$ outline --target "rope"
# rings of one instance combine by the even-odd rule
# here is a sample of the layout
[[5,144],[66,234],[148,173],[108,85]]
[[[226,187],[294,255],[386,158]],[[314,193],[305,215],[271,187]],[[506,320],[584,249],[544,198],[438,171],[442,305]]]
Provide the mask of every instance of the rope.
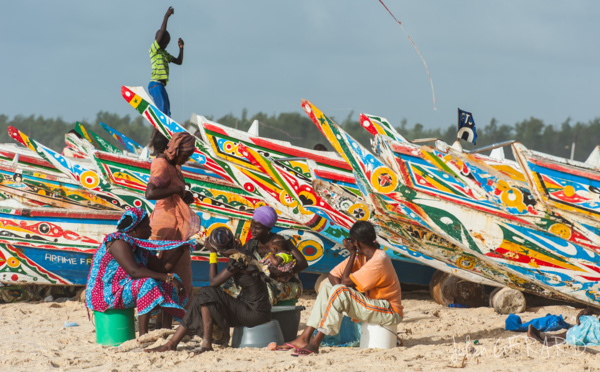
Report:
[[412,44],[418,55],[422,61],[426,70],[429,80],[432,93],[433,105],[433,109],[436,110],[436,102],[435,97],[434,88],[430,72],[429,73],[428,67],[425,60],[417,47],[415,43],[407,32],[404,28],[402,24],[392,13],[389,9],[383,2],[382,0],[378,0],[382,5],[393,18],[397,22]]

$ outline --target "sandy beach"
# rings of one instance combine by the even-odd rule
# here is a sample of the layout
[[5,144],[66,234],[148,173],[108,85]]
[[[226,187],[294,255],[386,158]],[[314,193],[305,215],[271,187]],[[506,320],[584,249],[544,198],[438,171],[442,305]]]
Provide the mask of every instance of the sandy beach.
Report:
[[[496,314],[492,308],[477,308],[467,309],[443,307],[433,301],[425,289],[404,292],[405,320],[397,327],[403,338],[403,346],[387,350],[348,348],[322,348],[320,354],[296,358],[288,352],[274,352],[261,349],[238,349],[217,347],[216,351],[196,356],[191,352],[199,347],[201,338],[194,337],[181,344],[178,351],[159,354],[145,354],[135,339],[115,348],[95,344],[95,331],[83,303],[73,300],[50,302],[0,304],[0,332],[3,336],[0,354],[0,371],[7,371],[192,371],[302,371],[307,370],[330,371],[400,370],[417,371],[447,370],[504,371],[527,370],[545,371],[589,371],[600,370],[600,347],[577,348],[565,345],[549,347],[527,340],[526,334],[504,331],[505,315]],[[574,323],[579,309],[566,305],[530,307],[520,315],[524,322],[548,314],[562,314],[567,322]],[[298,303],[308,309],[302,313],[300,332],[308,316],[316,295],[309,291]],[[150,346],[162,344],[170,331],[159,331],[150,332],[144,345]],[[65,328],[65,322],[76,322],[79,326]]]

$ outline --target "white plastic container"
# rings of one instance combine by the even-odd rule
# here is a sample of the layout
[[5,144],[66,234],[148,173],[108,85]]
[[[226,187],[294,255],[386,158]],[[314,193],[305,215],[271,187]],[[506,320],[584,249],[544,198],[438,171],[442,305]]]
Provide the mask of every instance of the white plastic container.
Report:
[[397,346],[397,325],[385,326],[377,324],[366,323],[362,322],[361,333],[360,348],[370,348],[389,349]]

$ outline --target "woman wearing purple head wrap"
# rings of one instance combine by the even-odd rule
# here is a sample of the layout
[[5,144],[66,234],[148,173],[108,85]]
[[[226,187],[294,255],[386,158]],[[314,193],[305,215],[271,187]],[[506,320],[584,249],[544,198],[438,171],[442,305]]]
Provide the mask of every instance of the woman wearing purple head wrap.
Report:
[[[267,282],[268,286],[271,303],[275,304],[279,301],[298,299],[302,294],[302,286],[297,274],[309,266],[305,257],[290,241],[286,239],[286,252],[292,255],[296,260],[296,264],[291,272],[282,272],[274,268],[270,268],[270,276]],[[251,239],[246,242],[244,248],[254,256],[254,258],[260,261],[271,252],[270,246],[270,242],[273,237],[277,235],[270,230],[274,228],[277,221],[277,213],[271,206],[262,206],[255,210],[250,226]],[[235,288],[231,288],[231,292],[235,292]]]
[[277,213],[272,207],[268,206],[261,206],[255,210],[253,216],[253,220],[257,222],[270,229],[274,227],[277,221]]

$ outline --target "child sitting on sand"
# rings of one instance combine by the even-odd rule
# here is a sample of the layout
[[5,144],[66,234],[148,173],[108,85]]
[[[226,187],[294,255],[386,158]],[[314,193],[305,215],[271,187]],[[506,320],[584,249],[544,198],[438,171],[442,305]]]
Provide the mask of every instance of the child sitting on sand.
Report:
[[296,264],[296,260],[288,249],[285,239],[283,236],[275,234],[269,242],[269,247],[270,251],[260,262],[269,268],[274,268],[283,273],[291,273]]

